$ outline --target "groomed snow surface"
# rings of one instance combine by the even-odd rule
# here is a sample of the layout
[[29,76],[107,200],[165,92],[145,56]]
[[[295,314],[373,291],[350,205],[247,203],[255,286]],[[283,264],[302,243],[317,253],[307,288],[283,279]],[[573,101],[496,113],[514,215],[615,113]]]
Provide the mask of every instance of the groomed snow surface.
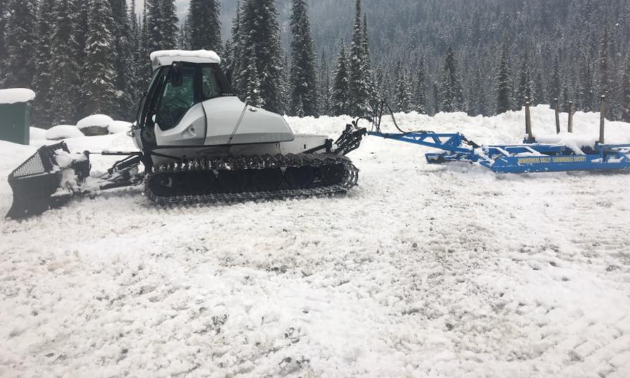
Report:
[[[162,208],[152,204],[135,188],[72,201],[65,207],[22,222],[0,220],[0,377],[275,377],[630,377],[630,175],[596,173],[497,175],[472,165],[428,166],[423,156],[428,149],[370,137],[351,157],[361,171],[360,186],[344,197],[321,198],[223,205]],[[460,113],[433,117],[399,115],[401,127],[463,133],[478,143],[519,143],[525,131],[522,111],[491,118],[470,118]],[[338,135],[350,118],[287,119],[296,132]],[[71,150],[99,149],[122,150],[133,148],[128,136],[122,134],[70,140]],[[0,170],[5,176],[36,149],[4,143],[0,144]],[[533,110],[534,132],[551,135],[555,129],[553,112],[541,106]],[[598,134],[598,114],[577,114],[575,131],[588,138]],[[630,142],[630,124],[609,123],[609,141]],[[11,203],[11,192],[5,181],[0,181],[0,212],[7,212]],[[112,162],[93,154],[94,170],[104,171]]]

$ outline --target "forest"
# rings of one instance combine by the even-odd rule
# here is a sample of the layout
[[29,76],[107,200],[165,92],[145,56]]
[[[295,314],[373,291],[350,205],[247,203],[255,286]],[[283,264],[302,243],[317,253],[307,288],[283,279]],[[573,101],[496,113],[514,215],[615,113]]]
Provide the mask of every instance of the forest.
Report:
[[551,104],[557,97],[563,111],[572,100],[574,110],[599,111],[601,95],[606,95],[606,114],[609,119],[630,121],[630,2],[619,0],[598,1],[594,0],[398,0],[392,1],[362,0],[190,0],[188,16],[178,19],[175,0],[147,0],[142,8],[132,0],[0,0],[0,86],[33,88],[38,95],[33,113],[36,125],[46,128],[56,124],[73,123],[87,114],[104,113],[125,119],[133,119],[135,104],[150,81],[149,52],[161,49],[211,49],[219,52],[240,98],[273,111],[300,116],[349,114],[355,116],[368,115],[381,100],[387,100],[396,111],[425,113],[456,112],[488,116],[520,108],[528,97],[533,104]]

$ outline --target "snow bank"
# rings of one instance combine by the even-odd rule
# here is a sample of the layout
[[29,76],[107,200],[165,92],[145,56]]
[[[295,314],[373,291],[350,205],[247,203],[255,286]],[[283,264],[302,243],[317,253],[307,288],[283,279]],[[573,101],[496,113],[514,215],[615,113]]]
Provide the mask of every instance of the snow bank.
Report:
[[29,133],[31,141],[32,140],[45,140],[46,136],[47,130],[35,127],[30,127]]
[[123,121],[114,121],[108,126],[108,130],[110,134],[114,134],[125,133],[129,131],[131,129],[132,123],[127,122]]
[[105,135],[109,133],[108,128],[111,123],[113,123],[113,119],[106,115],[99,114],[89,116],[81,120],[77,123],[77,127],[84,135],[89,136],[94,136]]
[[85,118],[81,120],[77,123],[77,128],[80,130],[87,128],[96,126],[97,127],[101,127],[106,128],[114,121],[110,116],[104,115],[98,114],[100,115],[92,115]]
[[15,88],[17,89],[0,89],[0,104],[10,104],[26,102],[34,100],[36,96],[35,92],[29,89]]
[[46,139],[55,141],[60,140],[72,138],[77,138],[85,136],[76,126],[70,125],[59,125],[52,128],[46,131],[45,135]]

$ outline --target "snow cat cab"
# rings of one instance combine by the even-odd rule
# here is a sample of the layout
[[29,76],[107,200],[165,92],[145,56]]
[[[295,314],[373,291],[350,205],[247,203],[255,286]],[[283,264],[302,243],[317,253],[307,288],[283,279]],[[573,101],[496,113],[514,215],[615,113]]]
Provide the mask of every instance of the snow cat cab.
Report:
[[157,204],[207,203],[311,196],[345,193],[358,183],[358,170],[345,155],[359,147],[366,130],[350,124],[336,142],[324,136],[294,135],[283,116],[240,102],[220,66],[221,60],[215,52],[201,51],[160,51],[150,54],[154,71],[150,86],[140,102],[135,122],[128,134],[140,150],[136,152],[98,152],[105,156],[125,156],[103,175],[90,177],[90,152],[71,155],[64,142],[44,147],[8,176],[14,195],[14,203],[6,217],[21,218],[38,214],[62,204],[74,195],[91,194],[107,189],[144,185],[144,195]]

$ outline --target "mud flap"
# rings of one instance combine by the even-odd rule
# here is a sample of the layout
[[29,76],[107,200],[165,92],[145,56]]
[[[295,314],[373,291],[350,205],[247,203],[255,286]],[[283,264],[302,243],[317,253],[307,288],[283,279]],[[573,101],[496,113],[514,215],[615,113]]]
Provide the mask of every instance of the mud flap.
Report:
[[[42,147],[32,156],[10,174],[8,180],[13,192],[13,203],[6,217],[13,219],[20,219],[41,214],[49,209],[63,205],[72,195],[55,195],[61,185],[63,174],[56,161],[56,152],[60,151],[69,152],[65,142],[56,144]],[[89,161],[88,163],[88,175],[89,173]]]

